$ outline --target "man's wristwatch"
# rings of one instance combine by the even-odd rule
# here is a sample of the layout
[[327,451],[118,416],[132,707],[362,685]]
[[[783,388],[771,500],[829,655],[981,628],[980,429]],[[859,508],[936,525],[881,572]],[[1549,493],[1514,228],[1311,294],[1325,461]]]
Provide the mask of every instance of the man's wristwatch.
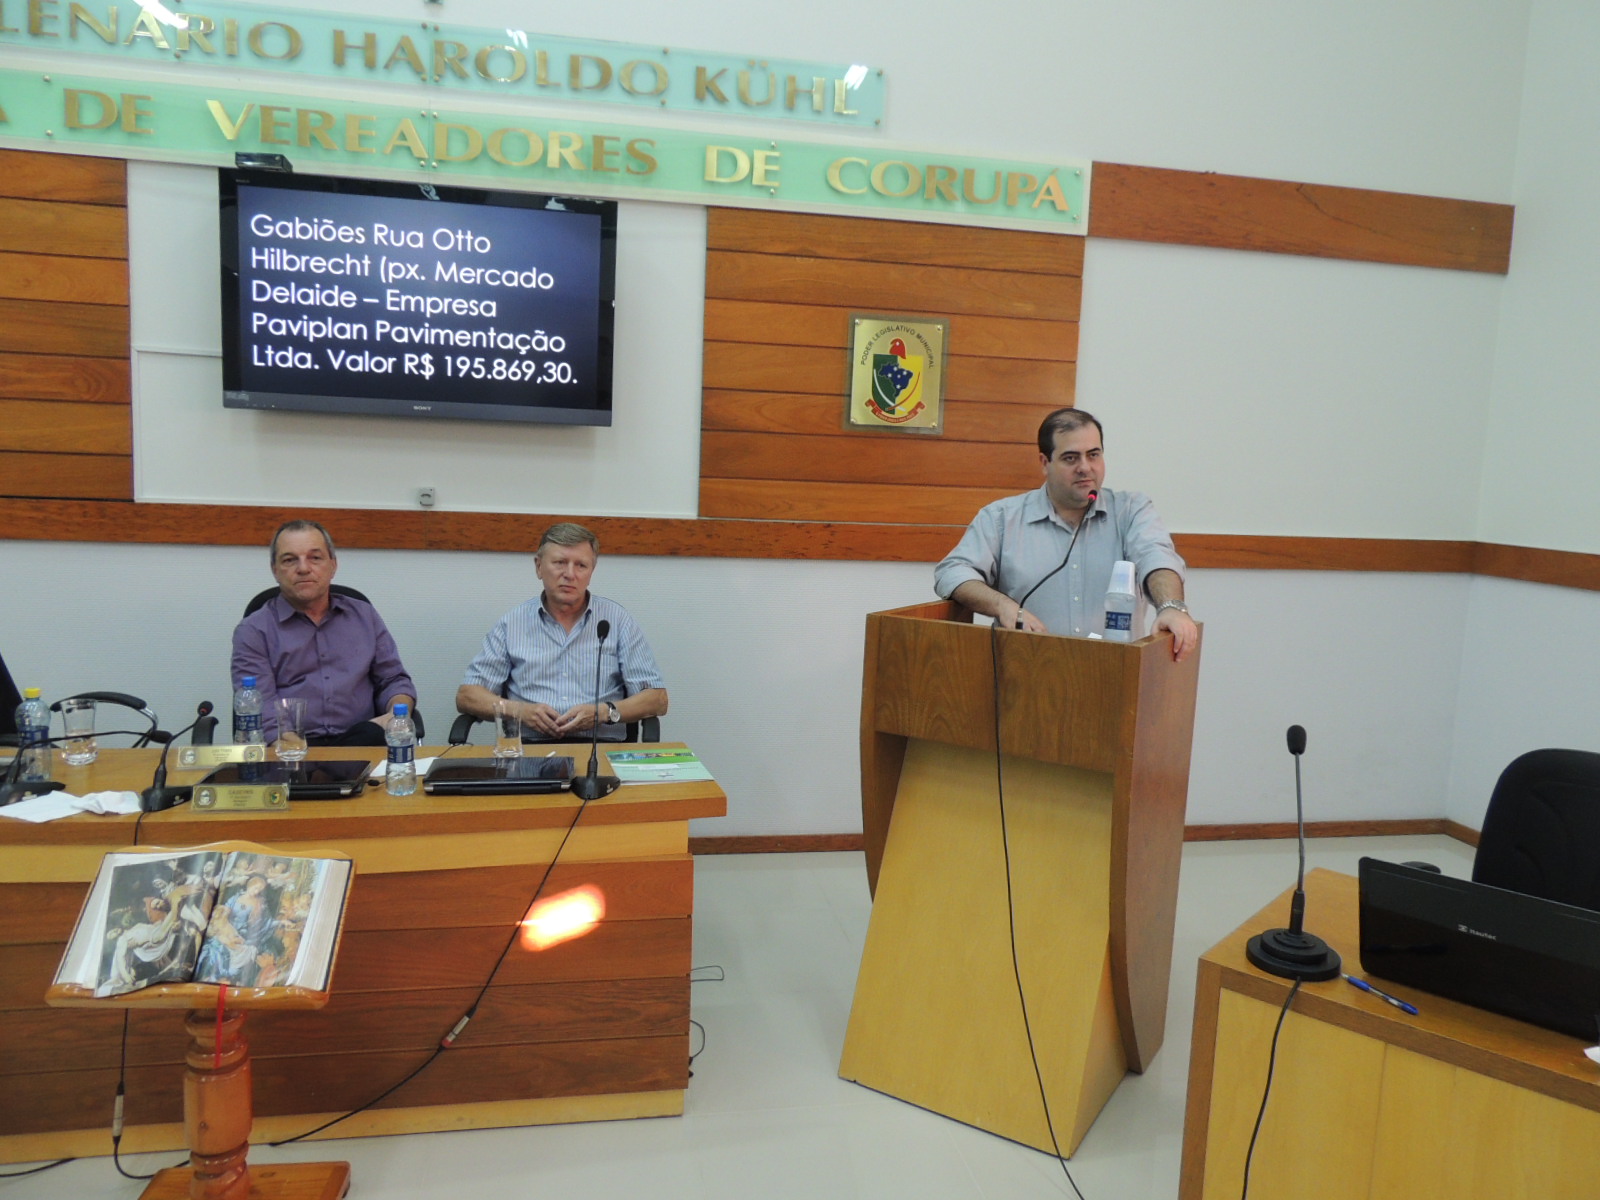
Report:
[[607,723],[615,724],[620,723],[620,714],[615,704],[609,701],[604,701]]
[[1166,609],[1176,609],[1188,615],[1189,610],[1186,604],[1182,601],[1169,599],[1160,603],[1155,610],[1154,616],[1158,618]]

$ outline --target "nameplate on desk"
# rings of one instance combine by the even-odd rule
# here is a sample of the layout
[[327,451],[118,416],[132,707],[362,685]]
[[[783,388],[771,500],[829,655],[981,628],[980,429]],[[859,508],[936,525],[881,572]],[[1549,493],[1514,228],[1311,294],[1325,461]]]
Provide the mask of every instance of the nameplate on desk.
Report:
[[203,784],[195,786],[191,804],[195,811],[205,813],[225,812],[234,813],[243,812],[288,811],[288,788],[281,784],[248,784],[216,785]]
[[229,763],[265,761],[266,747],[262,744],[228,744],[224,745],[207,745],[182,747],[178,753],[177,764],[180,769],[209,769]]

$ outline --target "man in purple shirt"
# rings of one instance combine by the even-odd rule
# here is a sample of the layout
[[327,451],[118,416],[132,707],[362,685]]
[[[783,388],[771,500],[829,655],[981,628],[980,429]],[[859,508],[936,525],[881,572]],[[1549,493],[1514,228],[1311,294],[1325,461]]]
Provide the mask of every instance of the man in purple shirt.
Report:
[[381,745],[396,702],[414,706],[416,687],[400,660],[395,641],[370,603],[329,591],[337,566],[334,543],[324,527],[314,521],[296,520],[281,525],[270,544],[271,569],[281,591],[240,622],[234,631],[231,671],[235,689],[245,676],[254,676],[263,699],[263,727],[267,743],[276,737],[273,701],[280,694],[306,700],[306,731],[311,745]]

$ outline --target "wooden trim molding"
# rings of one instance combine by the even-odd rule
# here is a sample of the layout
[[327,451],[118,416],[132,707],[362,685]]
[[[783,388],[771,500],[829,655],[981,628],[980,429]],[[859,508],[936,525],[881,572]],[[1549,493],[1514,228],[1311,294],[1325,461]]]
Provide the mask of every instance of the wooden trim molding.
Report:
[[[761,835],[689,838],[689,853],[698,855],[862,851],[864,835],[857,833],[801,835]],[[1444,834],[1475,848],[1480,832],[1443,817],[1399,820],[1364,820],[1312,822],[1305,825],[1308,838],[1395,836]],[[1293,822],[1186,825],[1183,835],[1186,842],[1293,839],[1297,831]]]
[[[959,539],[963,526],[688,518],[626,518],[565,514],[522,514],[351,509],[315,509],[87,500],[0,498],[0,540],[205,545],[264,545],[278,524],[293,517],[310,517],[331,526],[341,544],[351,548],[531,552],[544,528],[558,520],[578,520],[598,532],[605,553],[698,557],[934,563],[941,559]],[[1190,565],[1198,568],[1479,574],[1600,592],[1600,554],[1456,541],[1177,534],[1176,545]]]
[[1508,274],[1515,208],[1508,205],[1296,182],[1096,162],[1088,236]]

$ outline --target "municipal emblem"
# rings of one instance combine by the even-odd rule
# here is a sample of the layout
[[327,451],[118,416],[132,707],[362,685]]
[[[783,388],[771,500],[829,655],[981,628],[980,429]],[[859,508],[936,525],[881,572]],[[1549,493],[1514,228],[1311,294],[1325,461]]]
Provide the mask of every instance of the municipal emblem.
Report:
[[858,316],[853,317],[851,390],[846,413],[846,428],[873,428],[937,434],[942,431],[943,395],[943,372],[949,321]]

